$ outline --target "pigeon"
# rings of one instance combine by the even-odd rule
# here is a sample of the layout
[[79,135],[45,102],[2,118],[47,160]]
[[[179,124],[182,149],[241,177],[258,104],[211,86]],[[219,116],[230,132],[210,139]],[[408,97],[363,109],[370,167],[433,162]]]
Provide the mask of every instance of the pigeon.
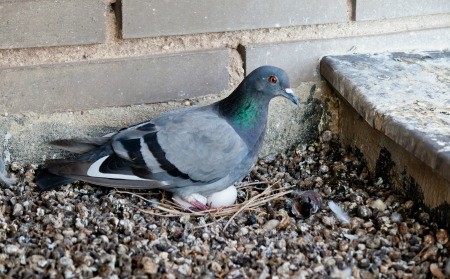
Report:
[[276,96],[285,97],[296,105],[300,104],[290,88],[288,75],[284,70],[271,66],[262,66],[251,72],[228,97],[207,106],[193,106],[167,112],[154,119],[122,129],[117,132],[100,137],[57,140],[49,143],[53,146],[79,155],[73,159],[47,159],[37,175],[36,183],[42,191],[51,190],[70,183],[77,180],[100,186],[131,189],[161,189],[173,193],[173,200],[187,208],[199,210],[229,206],[235,203],[237,196],[235,183],[240,181],[249,173],[256,162],[266,131],[269,101]]

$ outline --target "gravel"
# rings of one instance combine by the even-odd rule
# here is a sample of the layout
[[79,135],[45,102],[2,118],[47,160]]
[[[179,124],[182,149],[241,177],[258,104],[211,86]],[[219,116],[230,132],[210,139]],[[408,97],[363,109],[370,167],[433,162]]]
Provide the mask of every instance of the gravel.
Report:
[[[260,160],[245,182],[277,182],[284,187],[295,186],[295,191],[267,203],[256,210],[244,210],[234,217],[216,218],[213,214],[197,217],[186,214],[170,218],[142,212],[140,209],[152,209],[153,201],[166,196],[157,190],[144,200],[139,197],[81,183],[65,186],[57,191],[39,193],[33,181],[36,166],[13,162],[9,167],[14,185],[0,187],[0,274],[5,278],[86,278],[95,276],[113,278],[145,278],[150,277],[181,278],[205,277],[236,278],[403,278],[450,278],[449,245],[448,231],[434,223],[421,205],[403,196],[381,180],[370,175],[361,153],[341,147],[336,136],[326,131],[318,142],[308,145],[299,145],[270,159]],[[326,201],[332,201],[349,215],[350,222],[344,222],[331,211]],[[266,185],[260,185],[251,191],[262,191]],[[245,190],[240,190],[239,199],[245,196]]]

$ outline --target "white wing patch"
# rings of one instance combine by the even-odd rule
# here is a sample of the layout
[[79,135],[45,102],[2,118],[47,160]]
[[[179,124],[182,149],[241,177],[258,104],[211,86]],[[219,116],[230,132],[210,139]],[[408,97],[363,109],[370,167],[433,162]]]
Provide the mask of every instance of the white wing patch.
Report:
[[114,179],[135,180],[147,181],[151,181],[153,180],[145,179],[132,175],[117,174],[107,173],[101,173],[99,169],[102,164],[109,156],[106,156],[101,158],[96,161],[90,166],[88,170],[87,175],[91,177],[106,178]]

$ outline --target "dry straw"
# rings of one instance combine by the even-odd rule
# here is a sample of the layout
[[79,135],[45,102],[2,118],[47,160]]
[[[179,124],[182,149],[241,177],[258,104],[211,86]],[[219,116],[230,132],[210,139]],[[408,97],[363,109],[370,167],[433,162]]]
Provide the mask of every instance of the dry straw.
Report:
[[[145,198],[143,193],[137,193],[126,191],[115,191],[118,193],[131,195],[152,204],[151,209],[145,209],[135,206],[138,210],[144,213],[160,217],[180,217],[189,214],[190,216],[199,217],[209,215],[220,220],[230,216],[230,218],[224,227],[225,230],[233,219],[241,213],[248,211],[253,211],[259,213],[263,212],[260,207],[270,201],[282,199],[284,196],[293,192],[293,186],[286,187],[281,185],[279,181],[273,183],[265,182],[256,182],[239,185],[237,188],[245,192],[245,198],[237,203],[231,206],[200,211],[195,211],[184,208],[163,196],[161,202],[157,202]],[[255,186],[269,184],[263,191]]]

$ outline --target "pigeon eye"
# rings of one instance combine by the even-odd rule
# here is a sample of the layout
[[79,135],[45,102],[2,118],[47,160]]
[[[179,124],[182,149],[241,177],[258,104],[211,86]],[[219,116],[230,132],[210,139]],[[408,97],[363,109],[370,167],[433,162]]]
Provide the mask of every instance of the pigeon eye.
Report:
[[268,80],[270,83],[277,83],[277,81],[278,81],[276,76],[273,75],[269,77]]

